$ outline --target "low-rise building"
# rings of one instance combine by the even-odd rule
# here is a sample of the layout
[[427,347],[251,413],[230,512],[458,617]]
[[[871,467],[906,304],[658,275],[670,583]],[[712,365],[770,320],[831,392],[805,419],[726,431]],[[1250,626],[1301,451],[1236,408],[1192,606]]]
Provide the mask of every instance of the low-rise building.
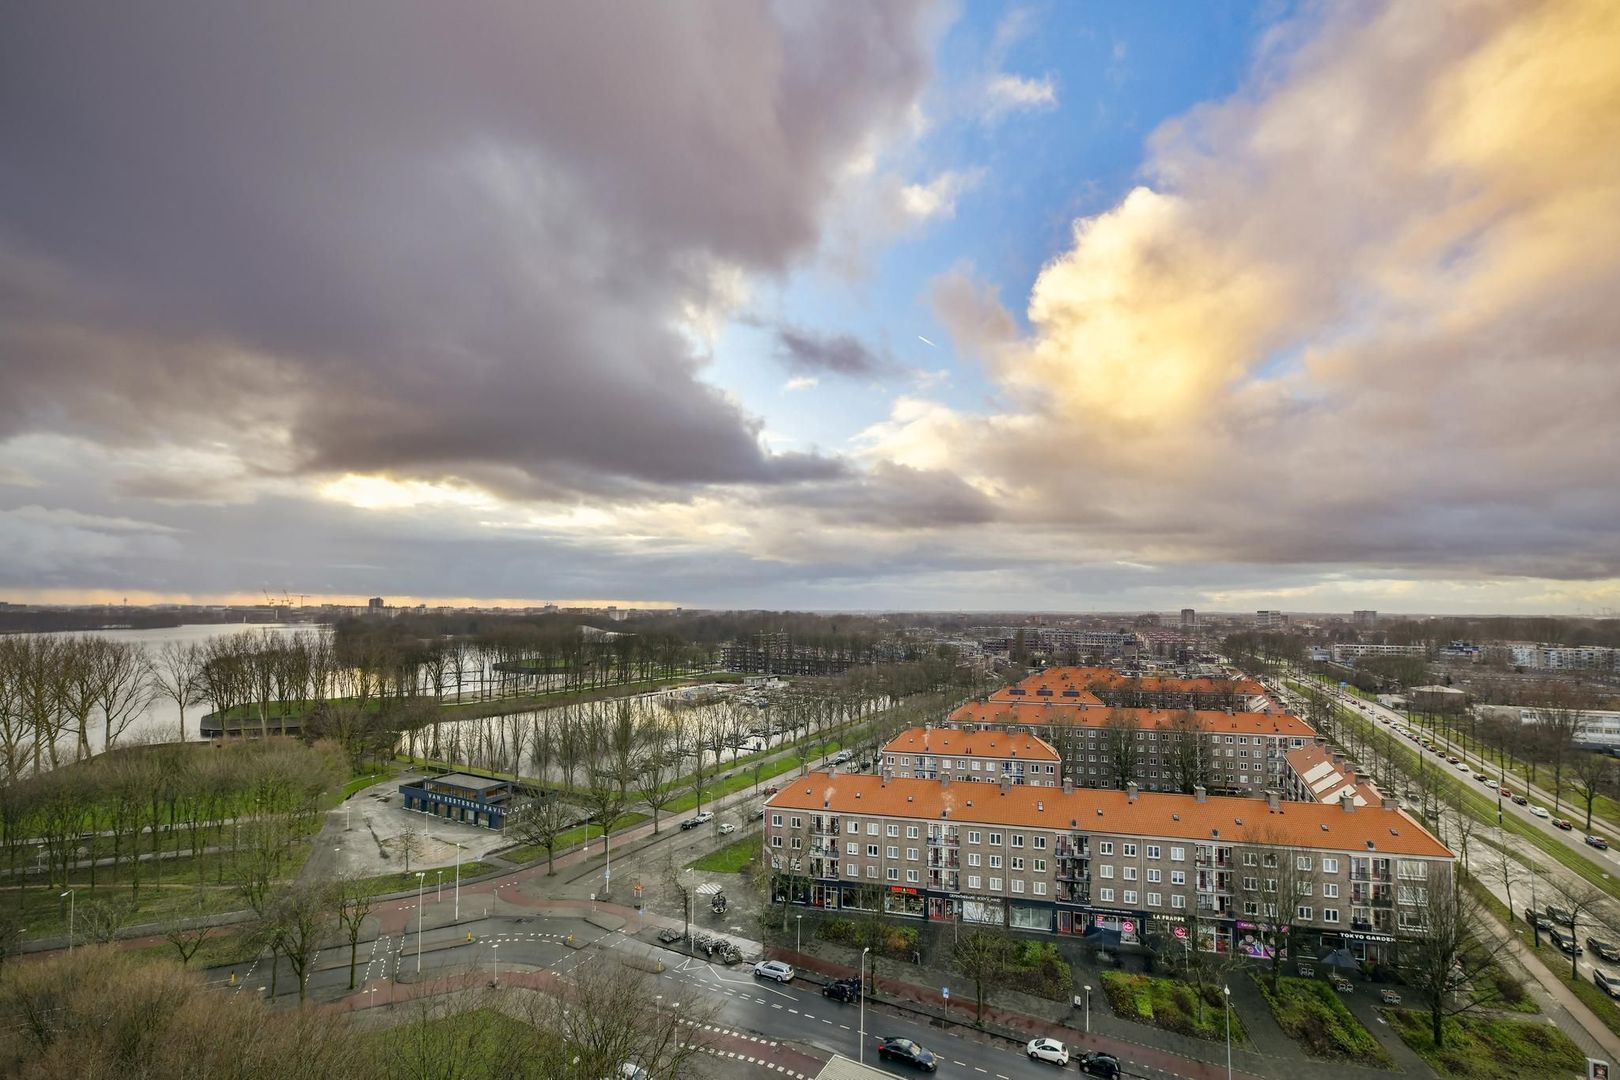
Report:
[[1318,736],[1312,742],[1286,753],[1282,792],[1288,800],[1335,803],[1346,797],[1351,798],[1357,806],[1380,805],[1383,797],[1376,787],[1351,766],[1344,755],[1327,747],[1325,738]]
[[1277,793],[1257,798],[1124,791],[971,784],[877,775],[815,773],[795,779],[767,801],[763,843],[779,899],[822,908],[879,910],[893,916],[1089,936],[1117,944],[1267,955],[1266,935],[1284,923],[1300,929],[1307,949],[1347,947],[1359,958],[1388,961],[1398,932],[1420,933],[1427,924],[1427,890],[1448,888],[1454,855],[1391,799],[1366,808],[1347,798],[1336,804],[1283,801]]
[[1390,644],[1336,643],[1331,646],[1332,659],[1337,663],[1364,657],[1422,657],[1427,655],[1427,647],[1420,644],[1410,644],[1406,645]]
[[1051,744],[1030,733],[1013,734],[1003,730],[962,730],[946,727],[925,726],[911,729],[893,738],[881,751],[881,766],[897,777],[1000,783],[1003,779],[1017,785],[1054,787],[1061,783],[1059,754]]

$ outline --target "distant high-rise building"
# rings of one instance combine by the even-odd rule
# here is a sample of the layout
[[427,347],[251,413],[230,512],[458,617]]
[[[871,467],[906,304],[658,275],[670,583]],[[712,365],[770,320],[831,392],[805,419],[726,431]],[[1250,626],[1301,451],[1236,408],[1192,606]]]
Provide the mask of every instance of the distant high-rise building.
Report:
[[1359,628],[1372,628],[1376,626],[1377,618],[1377,610],[1355,610],[1352,614],[1352,624]]
[[1257,610],[1256,615],[1256,628],[1262,631],[1285,629],[1286,621],[1282,612],[1277,610]]
[[1180,625],[1183,630],[1191,630],[1196,628],[1197,622],[1197,618],[1195,609],[1189,608],[1183,608],[1180,613]]
[[380,597],[374,597],[369,599],[368,605],[368,609],[372,611],[379,611],[385,608],[385,604],[384,599]]

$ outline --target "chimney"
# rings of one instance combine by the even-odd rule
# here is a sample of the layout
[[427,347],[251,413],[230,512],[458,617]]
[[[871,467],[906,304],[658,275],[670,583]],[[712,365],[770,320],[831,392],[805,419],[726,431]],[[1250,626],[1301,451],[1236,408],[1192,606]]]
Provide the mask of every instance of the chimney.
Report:
[[1139,784],[1134,780],[1127,783],[1126,790],[1128,802],[1134,803],[1137,799],[1139,794]]
[[1386,796],[1381,799],[1381,806],[1383,810],[1390,811],[1394,811],[1399,809],[1399,802],[1395,797]]
[[886,766],[881,771],[880,775],[882,785],[886,786],[893,778],[893,772],[891,768]]
[[1196,803],[1205,803],[1207,800],[1207,789],[1203,784],[1195,785],[1193,793]]
[[1269,811],[1276,812],[1280,810],[1281,797],[1279,792],[1275,790],[1267,790],[1266,795]]
[[1075,787],[1072,777],[1065,777],[1062,786],[1064,796],[1073,796]]
[[1355,784],[1357,781],[1357,774],[1354,768],[1346,769],[1346,782],[1350,784]]
[[1001,795],[1005,795],[1009,793],[1012,786],[1011,780],[1003,776],[999,785]]
[[1341,808],[1347,813],[1353,813],[1356,808],[1353,793],[1346,791],[1341,794],[1340,799]]
[[1325,747],[1327,743],[1327,740],[1325,736],[1318,735],[1314,739],[1315,744],[1320,747]]
[[940,784],[942,788],[948,788],[951,782],[951,775],[947,772],[940,775]]

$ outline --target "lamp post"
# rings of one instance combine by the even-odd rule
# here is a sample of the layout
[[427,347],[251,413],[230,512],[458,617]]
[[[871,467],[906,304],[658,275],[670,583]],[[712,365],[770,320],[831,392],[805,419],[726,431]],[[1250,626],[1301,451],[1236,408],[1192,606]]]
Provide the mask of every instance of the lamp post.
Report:
[[459,841],[455,843],[457,851],[455,870],[455,880],[454,893],[455,899],[454,920],[459,922],[459,869],[461,858],[461,851],[463,844]]
[[436,902],[442,902],[442,869],[436,870]]
[[796,914],[796,952],[802,952],[802,914]]
[[345,814],[345,831],[350,831],[352,827],[351,824],[351,804],[346,800],[344,804]]
[[70,902],[70,916],[68,942],[68,951],[71,956],[74,942],[74,925],[75,903],[76,899],[75,894],[75,890],[71,888],[59,895],[62,897],[68,898]]
[[864,1004],[867,994],[867,987],[865,980],[866,959],[870,951],[870,947],[863,947],[860,962],[860,979],[861,989],[860,998],[859,1041],[858,1045],[859,1063],[864,1064],[865,1031],[864,1026]]
[[1231,1041],[1230,993],[1230,985],[1223,985],[1226,1014],[1227,1064],[1228,1080],[1232,1078]]
[[418,871],[416,875],[419,883],[418,898],[418,945],[416,963],[416,971],[419,976],[421,969],[421,962],[423,931],[423,890],[425,879],[425,871]]
[[1092,989],[1090,985],[1084,985],[1085,1028],[1085,1032],[1089,1035],[1090,1030],[1089,1025],[1089,996]]
[[498,951],[499,943],[497,942],[492,944],[493,972],[492,983],[498,983]]

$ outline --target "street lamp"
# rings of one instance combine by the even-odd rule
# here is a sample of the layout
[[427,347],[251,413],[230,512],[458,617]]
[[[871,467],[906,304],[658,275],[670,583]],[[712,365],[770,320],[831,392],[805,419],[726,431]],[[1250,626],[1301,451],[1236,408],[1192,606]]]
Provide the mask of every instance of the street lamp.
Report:
[[796,952],[802,952],[802,914],[795,915],[796,921]]
[[346,800],[344,804],[345,814],[345,831],[350,831],[352,827],[351,824],[351,803]]
[[436,870],[436,886],[437,890],[436,897],[436,902],[442,902],[442,869]]
[[455,844],[457,851],[455,870],[455,884],[454,889],[455,901],[454,920],[459,923],[459,869],[461,858],[461,850],[463,846],[462,842],[457,841]]
[[492,983],[498,983],[498,952],[494,951],[499,949],[499,943],[497,942],[492,944],[493,972]]
[[1227,1061],[1228,1080],[1232,1078],[1231,1039],[1230,986],[1224,985],[1223,989],[1226,1013]]
[[865,1031],[864,1026],[864,1003],[867,996],[868,988],[865,982],[866,959],[870,951],[870,947],[863,947],[860,962],[860,1012],[858,1042],[859,1063],[864,1064]]
[[70,900],[70,917],[68,941],[68,951],[70,955],[73,949],[74,937],[75,890],[71,888],[59,895]]
[[1088,1035],[1090,1031],[1089,1024],[1089,996],[1092,989],[1090,985],[1083,986],[1085,996],[1084,1000],[1085,1014],[1085,1030]]
[[416,875],[419,883],[418,898],[418,922],[419,926],[416,971],[419,976],[421,969],[421,961],[423,930],[423,890],[425,879],[425,871],[418,871]]

